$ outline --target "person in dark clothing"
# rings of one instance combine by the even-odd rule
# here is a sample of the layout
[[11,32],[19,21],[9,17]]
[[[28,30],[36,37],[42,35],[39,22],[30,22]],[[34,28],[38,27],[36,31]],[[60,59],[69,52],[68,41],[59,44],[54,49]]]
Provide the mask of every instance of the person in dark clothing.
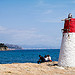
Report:
[[43,58],[41,55],[39,55],[40,59],[39,58],[38,64],[44,62],[45,62],[44,56]]

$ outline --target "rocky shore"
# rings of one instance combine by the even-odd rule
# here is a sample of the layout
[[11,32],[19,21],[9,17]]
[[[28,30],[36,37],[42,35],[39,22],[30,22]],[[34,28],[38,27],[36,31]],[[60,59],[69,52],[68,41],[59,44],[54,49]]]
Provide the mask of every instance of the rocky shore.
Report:
[[9,44],[0,43],[0,51],[4,51],[15,50],[22,50],[23,48],[17,45]]
[[0,75],[75,75],[75,68],[73,67],[74,68],[70,67],[61,67],[57,66],[57,63],[59,63],[55,61],[53,62],[49,62],[40,64],[34,63],[19,63],[5,64],[0,64]]
[[8,49],[8,48],[4,43],[0,43],[0,51],[7,51]]

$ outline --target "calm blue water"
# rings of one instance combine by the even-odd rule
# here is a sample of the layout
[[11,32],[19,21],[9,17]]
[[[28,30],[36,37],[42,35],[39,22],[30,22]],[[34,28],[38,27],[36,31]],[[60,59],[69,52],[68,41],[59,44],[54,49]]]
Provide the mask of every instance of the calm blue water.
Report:
[[59,53],[60,50],[58,49],[43,49],[45,50],[41,49],[43,50],[20,50],[6,51],[0,51],[0,64],[4,64],[13,63],[28,63],[26,62],[31,63],[37,63],[38,59],[39,59],[39,55],[45,56],[46,55],[50,55],[52,59],[52,61],[58,61]]

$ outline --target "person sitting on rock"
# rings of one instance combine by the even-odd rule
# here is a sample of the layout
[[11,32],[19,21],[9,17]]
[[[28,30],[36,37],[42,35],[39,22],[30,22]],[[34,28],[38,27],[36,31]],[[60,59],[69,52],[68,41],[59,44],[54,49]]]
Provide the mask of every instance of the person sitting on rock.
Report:
[[45,62],[44,56],[43,58],[41,55],[39,55],[40,59],[39,58],[38,64],[44,62]]
[[47,55],[48,59],[48,61],[52,62],[50,55]]
[[44,56],[45,62],[48,62],[48,57],[46,55]]

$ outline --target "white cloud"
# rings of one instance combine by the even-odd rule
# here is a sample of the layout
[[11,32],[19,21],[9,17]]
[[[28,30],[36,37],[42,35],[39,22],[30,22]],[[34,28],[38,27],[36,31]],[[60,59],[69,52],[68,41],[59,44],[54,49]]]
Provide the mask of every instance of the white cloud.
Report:
[[[33,45],[40,45],[38,44],[45,45],[52,45],[53,44],[55,40],[57,40],[56,38],[54,41],[54,36],[47,35],[45,34],[41,34],[37,29],[33,28],[32,29],[26,30],[17,30],[11,29],[7,29],[2,32],[0,32],[1,38],[0,36],[0,41],[2,38],[3,41],[3,42],[7,43],[20,44]],[[3,36],[4,37],[2,37],[2,36]]]
[[41,6],[45,4],[44,3],[43,0],[40,0],[37,5],[37,6]]
[[[36,7],[40,7],[49,8],[63,8],[67,6],[65,3],[61,3],[57,4],[59,3],[53,4],[52,1],[48,3],[48,2],[45,1],[47,0],[38,0],[38,2],[36,6]],[[69,2],[72,3],[70,1],[66,2],[69,3]],[[75,4],[75,1],[73,1],[74,2]],[[54,3],[55,3],[55,2],[54,1]]]
[[52,13],[52,10],[48,10],[43,13],[44,14],[48,14]]
[[[50,43],[49,42],[48,38],[47,37],[49,36],[38,33],[38,31],[32,31],[34,30],[25,31],[27,30],[23,31],[19,31],[15,33],[12,37],[13,40],[17,40],[15,41],[19,43],[20,42],[23,44],[27,43],[25,44],[30,45],[40,44],[38,43],[43,44],[47,42]],[[48,40],[48,41],[47,41],[47,40]]]
[[44,2],[44,0],[39,0],[36,6],[36,7],[40,7],[43,6],[44,7],[49,6],[49,4]]
[[6,30],[6,28],[2,26],[0,26],[0,31],[2,31]]

